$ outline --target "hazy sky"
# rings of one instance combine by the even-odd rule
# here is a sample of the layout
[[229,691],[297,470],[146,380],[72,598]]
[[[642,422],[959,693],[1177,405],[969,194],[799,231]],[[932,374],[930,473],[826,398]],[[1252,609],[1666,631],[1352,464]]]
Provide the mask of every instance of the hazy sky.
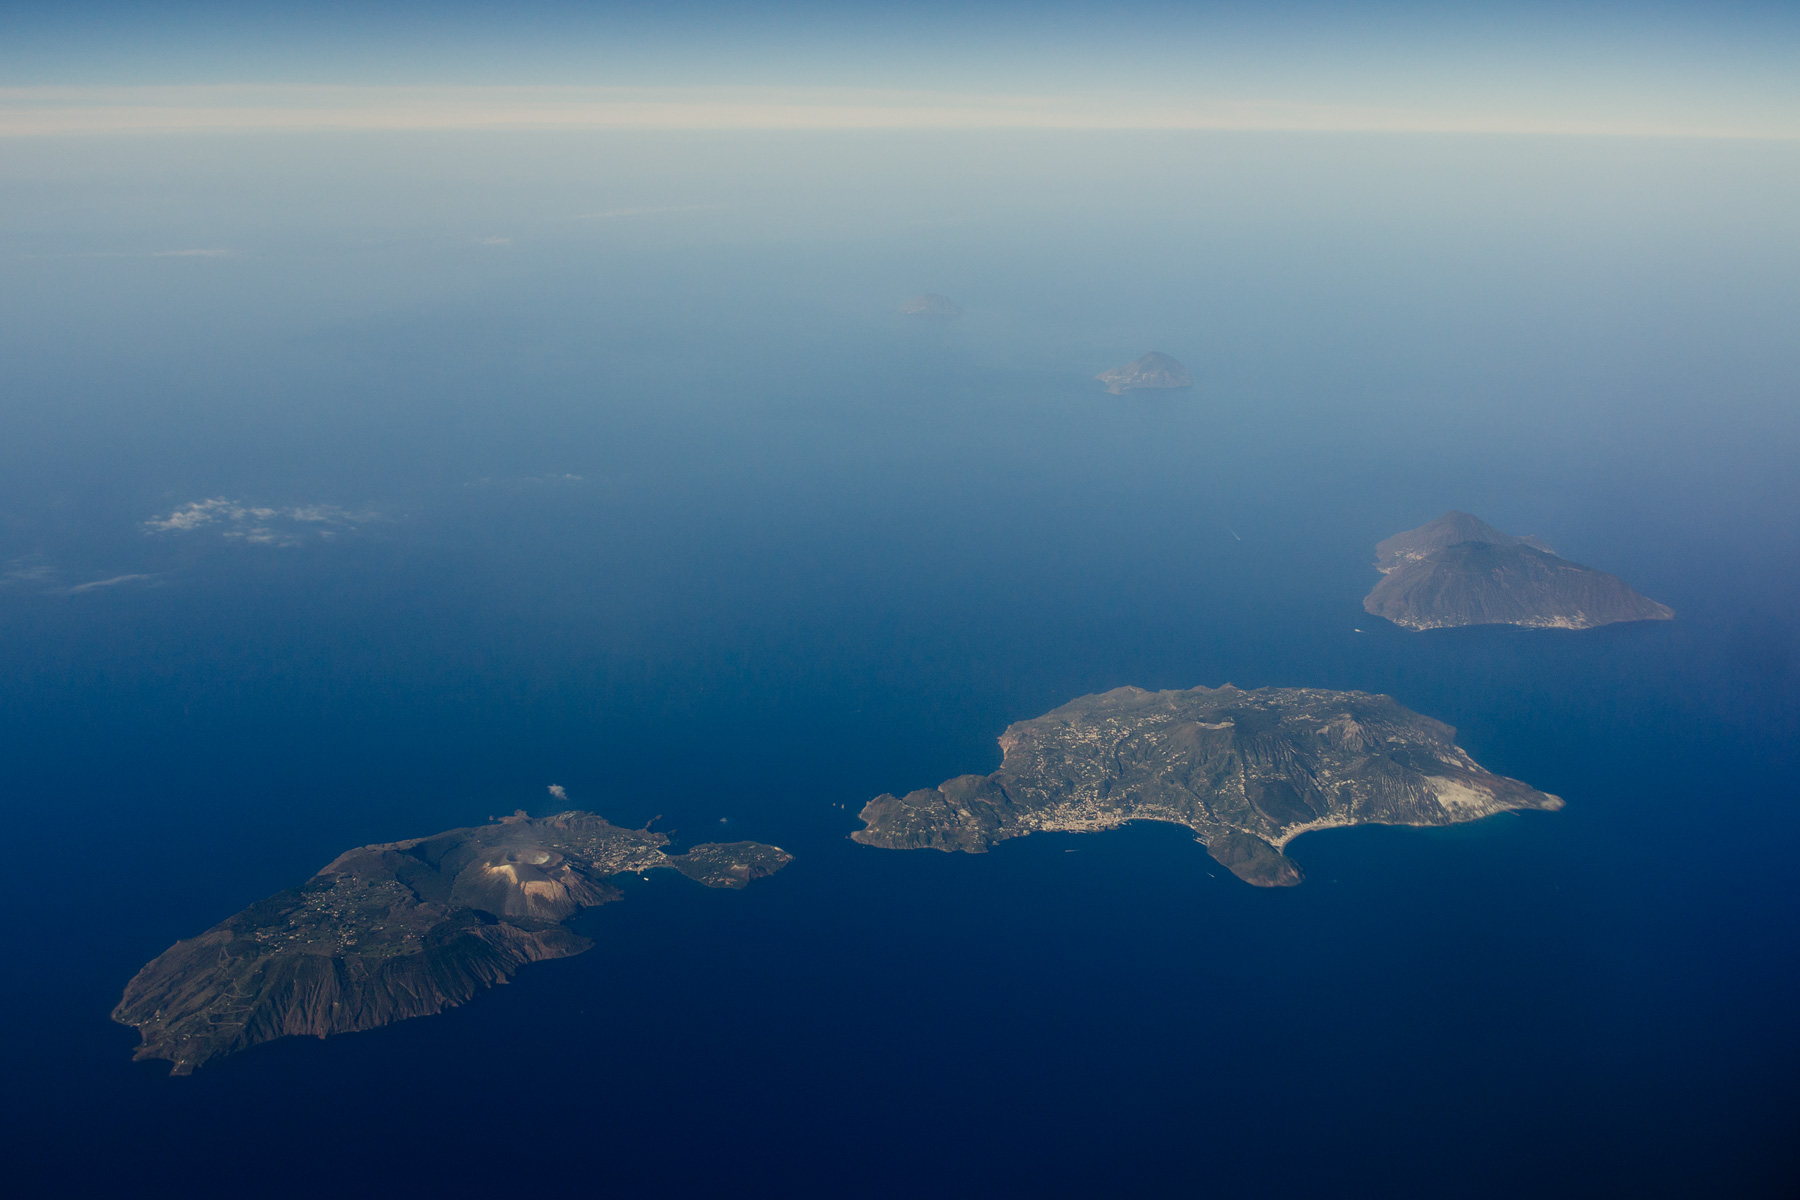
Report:
[[482,4],[44,4],[9,7],[0,19],[0,134],[223,128],[646,128],[991,127],[1268,128],[1599,133],[1793,138],[1800,135],[1800,6],[1768,4],[1370,4],[1277,3],[1252,5],[1092,4],[749,4],[696,0],[664,5]]

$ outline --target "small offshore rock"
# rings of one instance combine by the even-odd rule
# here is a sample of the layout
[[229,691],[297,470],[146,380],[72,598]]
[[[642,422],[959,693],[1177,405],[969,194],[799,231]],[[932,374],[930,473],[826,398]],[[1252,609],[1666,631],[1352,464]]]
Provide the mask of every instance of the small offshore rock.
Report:
[[907,300],[900,306],[898,311],[903,314],[930,318],[949,319],[961,316],[963,309],[945,296],[933,293],[926,293]]
[[1095,378],[1106,385],[1109,393],[1117,395],[1129,390],[1146,389],[1170,389],[1192,386],[1192,376],[1181,363],[1168,355],[1152,351],[1129,363],[1102,373]]

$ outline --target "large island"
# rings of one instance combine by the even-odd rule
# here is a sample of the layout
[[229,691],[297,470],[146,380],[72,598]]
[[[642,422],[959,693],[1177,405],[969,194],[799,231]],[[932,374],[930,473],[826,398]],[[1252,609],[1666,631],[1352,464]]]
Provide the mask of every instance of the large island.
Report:
[[1256,886],[1291,886],[1302,881],[1301,869],[1281,852],[1288,842],[1307,831],[1360,824],[1449,825],[1515,809],[1560,809],[1561,799],[1484,770],[1454,743],[1455,729],[1402,707],[1390,697],[1363,692],[1276,688],[1246,691],[1227,686],[1153,692],[1130,686],[1080,698],[1040,717],[1014,724],[1002,734],[1003,765],[991,775],[965,775],[901,796],[886,793],[865,805],[854,840],[883,848],[983,852],[997,842],[1041,831],[1101,832],[1134,820],[1166,821],[1192,829],[1218,863]]
[[178,942],[144,967],[128,985],[112,1017],[139,1030],[143,1040],[134,1058],[169,1060],[174,1074],[186,1075],[211,1058],[289,1034],[320,1036],[367,1029],[457,1006],[488,986],[504,982],[523,964],[581,953],[592,943],[561,925],[579,909],[622,898],[607,876],[669,867],[709,887],[740,888],[785,866],[792,858],[779,848],[752,842],[696,845],[683,854],[668,854],[665,834],[620,828],[591,813],[571,811],[533,820],[522,811],[492,824],[347,851],[304,884],[273,895],[195,937]]

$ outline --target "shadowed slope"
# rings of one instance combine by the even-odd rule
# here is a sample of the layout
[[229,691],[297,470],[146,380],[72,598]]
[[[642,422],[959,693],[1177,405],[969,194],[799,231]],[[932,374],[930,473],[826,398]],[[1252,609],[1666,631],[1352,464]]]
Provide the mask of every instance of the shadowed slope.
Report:
[[1377,544],[1378,567],[1384,575],[1364,600],[1365,611],[1415,630],[1486,624],[1511,624],[1535,628],[1584,629],[1615,622],[1672,619],[1673,610],[1636,592],[1614,576],[1559,557],[1537,538],[1508,536],[1465,513],[1453,512],[1417,529],[1390,537]]

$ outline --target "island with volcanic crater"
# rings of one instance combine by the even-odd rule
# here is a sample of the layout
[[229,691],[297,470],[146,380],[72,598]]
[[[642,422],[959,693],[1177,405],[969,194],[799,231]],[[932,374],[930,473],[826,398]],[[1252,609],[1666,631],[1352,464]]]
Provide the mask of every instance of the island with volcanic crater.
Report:
[[193,938],[180,940],[137,972],[112,1015],[138,1030],[142,1039],[134,1058],[169,1060],[172,1074],[184,1075],[213,1058],[288,1035],[330,1036],[440,1012],[508,979],[524,964],[578,954],[593,944],[562,924],[581,909],[622,898],[608,876],[670,868],[708,887],[741,888],[786,866],[793,858],[777,847],[751,842],[694,845],[683,854],[667,853],[667,834],[621,828],[592,813],[570,811],[533,819],[521,811],[496,823],[346,851],[305,883],[269,896]]

